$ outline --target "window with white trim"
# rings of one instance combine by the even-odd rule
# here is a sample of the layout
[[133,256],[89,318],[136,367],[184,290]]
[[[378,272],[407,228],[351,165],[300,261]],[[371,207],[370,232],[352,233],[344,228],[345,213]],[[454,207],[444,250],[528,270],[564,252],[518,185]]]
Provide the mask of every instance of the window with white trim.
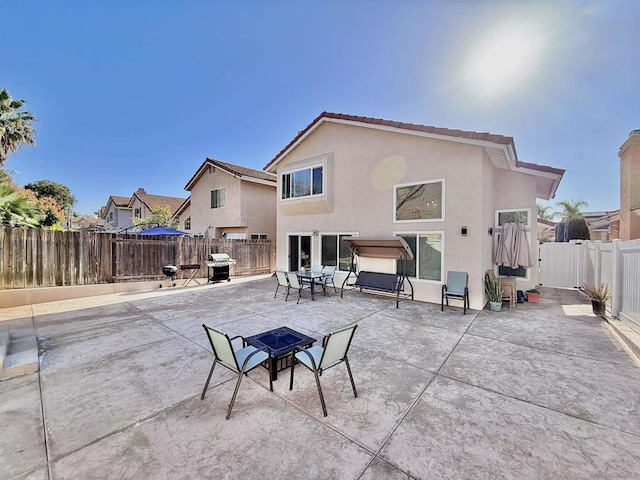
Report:
[[433,221],[444,221],[444,179],[438,179],[436,180],[398,185],[394,186],[394,222],[400,222]]
[[225,189],[217,189],[211,191],[211,207],[212,209],[224,207],[225,205]]
[[[413,278],[430,281],[441,282],[443,278],[443,256],[444,236],[444,232],[403,232],[394,234],[403,238],[410,247],[414,257],[413,260],[407,260],[407,276]],[[402,272],[404,267],[402,260],[397,260],[397,273]]]
[[267,235],[265,234],[251,234],[250,239],[253,240],[267,240]]
[[184,221],[184,229],[186,230],[190,230],[191,228],[191,218],[189,215]]
[[358,234],[348,233],[343,233],[339,234],[321,234],[321,265],[334,266],[340,271],[349,271],[351,256],[351,251],[344,241],[344,238],[356,236]]
[[324,167],[322,165],[282,174],[282,199],[316,196],[317,195],[322,195],[324,190],[323,179],[323,171]]

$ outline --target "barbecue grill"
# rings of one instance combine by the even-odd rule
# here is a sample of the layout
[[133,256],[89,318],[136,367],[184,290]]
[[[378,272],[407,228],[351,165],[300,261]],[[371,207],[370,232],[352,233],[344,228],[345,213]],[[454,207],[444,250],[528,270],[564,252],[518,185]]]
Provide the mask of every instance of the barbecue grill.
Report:
[[[174,278],[176,274],[178,269],[176,266],[170,265],[164,265],[162,269],[163,273],[170,281],[170,286],[175,286]],[[160,287],[161,289],[163,285],[161,283]]]
[[230,281],[229,274],[229,265],[236,265],[236,260],[230,258],[228,254],[224,253],[213,253],[209,255],[209,260],[207,263],[207,271],[208,281],[213,282],[225,280]]

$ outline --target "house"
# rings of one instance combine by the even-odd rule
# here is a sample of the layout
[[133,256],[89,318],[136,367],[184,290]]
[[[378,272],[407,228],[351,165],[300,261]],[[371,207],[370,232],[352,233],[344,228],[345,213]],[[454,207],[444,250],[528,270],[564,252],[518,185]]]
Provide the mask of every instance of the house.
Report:
[[125,197],[112,195],[109,198],[106,205],[103,209],[102,219],[104,219],[104,226],[106,231],[118,231],[132,226],[131,214],[131,210],[128,205],[129,203],[130,197]]
[[553,221],[540,218],[537,218],[537,237],[539,242],[555,242],[555,227],[557,223]]
[[[342,239],[351,236],[377,237],[401,235],[411,247],[416,259],[409,262],[408,270],[417,300],[439,303],[447,271],[464,271],[469,273],[470,306],[480,310],[485,304],[483,281],[485,272],[493,267],[493,252],[503,223],[515,220],[525,223],[531,250],[536,251],[536,198],[552,199],[565,170],[518,161],[513,138],[486,133],[446,129],[374,118],[323,112],[298,134],[264,168],[278,176],[277,209],[277,269],[296,270],[301,266],[320,264],[338,266],[336,282],[340,284],[348,269],[349,251]],[[395,273],[396,265],[393,260],[360,258],[358,269]],[[507,272],[517,277],[517,289],[527,289],[537,284],[537,268],[520,269]]]
[[189,196],[176,211],[173,216],[174,219],[178,220],[178,229],[187,232],[191,233],[191,210],[190,206],[191,202],[191,197]]
[[[257,239],[274,239],[276,231],[276,176],[273,174],[207,158],[184,187],[190,194],[189,205],[183,204],[180,211],[181,227],[195,234],[201,234],[214,238]],[[184,213],[188,207],[189,215]],[[188,223],[189,227],[184,226]]]
[[168,207],[170,215],[173,216],[176,212],[183,204],[186,200],[183,198],[148,194],[144,188],[139,188],[130,198],[128,202],[128,207],[132,214],[132,218],[143,220],[150,218],[158,207]]
[[590,237],[590,241],[598,241],[607,242],[618,238],[619,233],[620,219],[619,210],[614,211],[609,211],[587,212],[582,213],[589,229]]
[[620,191],[620,209],[619,214],[620,218],[619,237],[622,240],[640,239],[640,130],[635,130],[630,133],[629,137],[621,147],[619,151],[620,165],[620,176],[621,180]]
[[82,231],[80,230],[98,231],[102,231],[104,228],[104,220],[93,217],[91,216],[84,215],[76,217],[71,217],[68,219],[71,230]]

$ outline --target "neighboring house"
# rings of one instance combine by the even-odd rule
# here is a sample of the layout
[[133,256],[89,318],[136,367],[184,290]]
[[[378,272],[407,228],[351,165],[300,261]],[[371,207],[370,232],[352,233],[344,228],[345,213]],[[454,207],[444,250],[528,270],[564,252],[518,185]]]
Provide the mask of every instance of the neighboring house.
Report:
[[[274,239],[276,231],[276,175],[207,158],[186,185],[184,189],[190,192],[189,215],[180,214],[182,228],[186,229],[183,224],[189,220],[190,232],[194,234],[201,234],[214,238],[257,239]],[[187,206],[183,204],[182,209],[186,212]]]
[[[278,176],[277,225],[277,269],[296,270],[303,265],[325,264],[339,266],[336,282],[341,283],[348,269],[349,251],[341,240],[348,236],[374,237],[400,235],[410,244],[416,258],[408,265],[417,300],[439,303],[447,271],[468,271],[471,308],[480,309],[485,305],[483,282],[485,272],[493,268],[493,252],[502,223],[519,218],[526,224],[533,260],[537,251],[536,224],[536,198],[549,200],[554,196],[565,170],[518,161],[513,138],[499,135],[447,129],[371,118],[323,112],[264,167]],[[537,284],[537,268],[512,270],[517,277],[517,288],[524,290]],[[395,262],[391,260],[358,259],[360,270],[395,271]]]
[[622,240],[640,239],[640,130],[635,130],[630,133],[629,137],[621,147],[619,151],[620,163],[620,177],[621,181],[620,190],[620,217],[619,238]]
[[100,219],[90,216],[83,215],[78,217],[69,217],[70,229],[78,231],[85,230],[97,231],[104,229],[104,221]]
[[589,229],[590,237],[590,241],[598,241],[607,242],[618,238],[619,234],[620,219],[619,210],[614,211],[586,212],[582,213]]
[[131,211],[132,217],[132,223],[135,218],[143,220],[150,218],[153,214],[154,210],[159,207],[164,206],[168,207],[172,216],[174,216],[178,209],[182,206],[186,199],[184,198],[148,194],[143,188],[139,188],[131,197],[128,203],[128,207]]
[[173,217],[178,220],[179,224],[178,229],[189,233],[193,233],[191,225],[191,210],[190,206],[191,202],[191,197],[188,197],[177,210],[174,214]]
[[131,227],[132,223],[131,218],[132,217],[131,210],[128,205],[129,203],[130,197],[125,197],[112,195],[109,198],[105,207],[103,207],[103,211],[104,227],[106,231],[119,231],[126,228]]
[[555,242],[555,227],[557,222],[540,218],[537,218],[537,237],[539,242]]

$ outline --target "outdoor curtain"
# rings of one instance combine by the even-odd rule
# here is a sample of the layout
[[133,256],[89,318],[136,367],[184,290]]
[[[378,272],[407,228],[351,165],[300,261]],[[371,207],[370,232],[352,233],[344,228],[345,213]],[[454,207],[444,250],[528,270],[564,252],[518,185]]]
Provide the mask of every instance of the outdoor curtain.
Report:
[[502,225],[502,231],[499,237],[494,260],[496,265],[509,267],[515,269],[520,267],[529,268],[534,265],[529,244],[527,240],[525,226],[523,223],[508,222]]

